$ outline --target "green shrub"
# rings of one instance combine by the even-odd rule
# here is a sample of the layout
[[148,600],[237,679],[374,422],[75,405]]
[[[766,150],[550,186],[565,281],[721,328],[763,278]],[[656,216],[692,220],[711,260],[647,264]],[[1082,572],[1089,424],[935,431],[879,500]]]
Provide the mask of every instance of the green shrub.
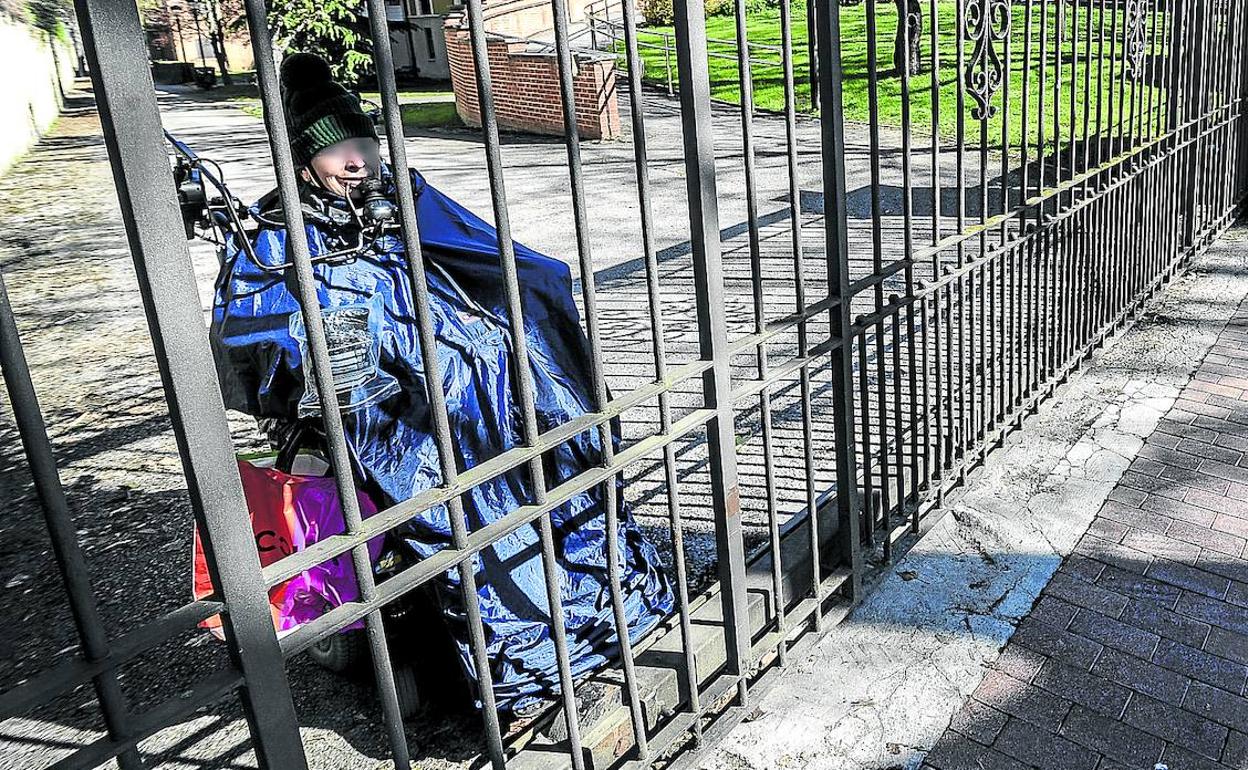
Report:
[[674,9],[673,0],[641,0],[641,13],[647,25],[652,26],[670,26],[674,24]]
[[[641,0],[641,12],[647,26],[672,26],[674,22],[674,0]],[[730,16],[734,14],[736,0],[703,0],[705,15],[709,17],[718,16]],[[747,14],[763,13],[778,6],[780,0],[746,0]]]

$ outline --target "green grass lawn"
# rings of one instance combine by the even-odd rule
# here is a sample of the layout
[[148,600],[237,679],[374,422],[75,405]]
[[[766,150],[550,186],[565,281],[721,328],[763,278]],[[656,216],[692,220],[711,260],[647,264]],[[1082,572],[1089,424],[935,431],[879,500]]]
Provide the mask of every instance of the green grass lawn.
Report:
[[[1000,144],[1003,119],[1007,119],[1011,145],[1017,147],[1022,137],[1022,90],[1025,77],[1030,80],[1029,142],[1037,141],[1037,109],[1041,75],[1039,52],[1040,2],[1033,5],[1032,38],[1029,67],[1023,62],[1026,5],[1014,4],[1011,32],[1009,78],[993,99],[998,113],[986,123],[991,144]],[[1121,103],[1123,19],[1119,15],[1117,42],[1099,40],[1102,19],[1093,8],[1091,51],[1086,51],[1087,6],[1078,6],[1077,72],[1074,87],[1076,132],[1082,137],[1085,107],[1084,75],[1087,68],[1091,77],[1088,100],[1089,133],[1097,133],[1097,90],[1100,85],[1104,105]],[[848,121],[867,123],[871,113],[866,3],[840,9],[845,116]],[[940,135],[949,138],[958,136],[957,4],[952,0],[938,0],[939,75],[937,79]],[[881,124],[888,126],[902,126],[902,79],[892,72],[893,43],[897,26],[895,4],[886,0],[876,0],[876,49],[878,81],[877,98]],[[731,55],[709,57],[712,98],[739,105],[741,92],[736,60],[735,21],[732,16],[712,16],[706,20],[709,52]],[[926,135],[933,124],[931,26],[928,3],[924,2],[921,54],[922,72],[910,78],[911,126]],[[752,76],[755,104],[761,110],[781,111],[784,107],[783,75],[779,50],[754,49]],[[810,112],[805,2],[798,0],[792,6],[797,109]],[[671,27],[649,27],[639,35],[646,80],[665,83],[663,33],[675,34]],[[1059,123],[1065,136],[1069,134],[1072,68],[1071,15],[1067,10],[1063,32]],[[779,8],[768,8],[747,17],[747,36],[751,42],[779,46],[782,40]],[[1045,69],[1045,135],[1051,141],[1053,133],[1055,73],[1053,62],[1056,3],[1048,3],[1047,46],[1049,64]],[[967,143],[978,143],[981,123],[970,114],[975,101],[967,94],[964,103]],[[1161,102],[1159,90],[1125,79],[1128,106],[1136,88],[1147,106],[1151,90],[1155,105]],[[1117,105],[1113,118],[1103,109],[1099,126],[1106,129],[1117,120]],[[1107,9],[1104,20],[1105,37],[1109,39],[1113,13]],[[964,61],[972,60],[973,42],[963,42]],[[1163,17],[1159,14],[1157,41],[1162,40]],[[997,49],[1004,59],[1004,43],[999,41]],[[1008,90],[1008,109],[1001,109]],[[1085,67],[1090,52],[1092,67]]]
[[452,128],[464,126],[457,113],[455,105],[453,101],[440,101],[405,103],[400,106],[403,125],[407,128]]

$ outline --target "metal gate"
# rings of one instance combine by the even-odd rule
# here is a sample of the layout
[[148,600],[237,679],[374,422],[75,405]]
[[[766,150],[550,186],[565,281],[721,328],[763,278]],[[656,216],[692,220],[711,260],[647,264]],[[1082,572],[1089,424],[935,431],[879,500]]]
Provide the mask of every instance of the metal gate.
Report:
[[[53,767],[92,767],[116,756],[123,768],[145,767],[142,741],[221,698],[241,700],[259,765],[282,769],[307,766],[284,661],[363,618],[395,766],[411,767],[380,608],[451,569],[458,573],[483,704],[485,753],[493,767],[607,767],[674,761],[742,718],[755,689],[854,606],[871,571],[897,557],[931,519],[925,515],[1163,285],[1230,224],[1244,198],[1245,6],[1232,0],[867,0],[851,9],[819,0],[814,8],[818,123],[799,115],[794,50],[808,50],[787,2],[778,7],[779,46],[748,45],[745,0],[736,3],[739,135],[747,218],[737,230],[721,222],[712,87],[702,4],[676,2],[674,53],[688,211],[686,260],[694,303],[686,326],[697,352],[682,362],[670,356],[646,142],[648,105],[667,96],[644,86],[636,13],[629,2],[609,36],[625,67],[644,267],[634,321],[649,330],[652,367],[641,386],[615,391],[587,231],[592,224],[578,137],[566,134],[585,326],[595,358],[596,413],[539,433],[526,366],[517,368],[524,445],[468,470],[457,468],[443,393],[429,392],[444,484],[365,520],[354,502],[346,503],[346,532],[260,569],[165,152],[139,19],[133,2],[76,1],[129,243],[196,518],[219,592],[110,638],[104,630],[7,296],[0,283],[0,362],[81,643],[72,657],[0,693],[0,717],[21,715],[87,684],[94,688],[106,735],[63,752]],[[615,710],[580,725],[560,612],[550,614],[559,662],[564,739],[504,734],[494,707],[472,558],[511,530],[538,528],[550,604],[560,600],[550,511],[595,484],[618,495],[613,479],[647,464],[660,478],[678,596],[676,616],[637,646],[621,638]],[[190,688],[136,714],[116,681],[121,668],[218,612],[223,616],[230,661]],[[266,590],[312,565],[349,552],[359,577],[360,597],[278,641],[267,606]],[[481,0],[467,0],[490,186],[517,357],[526,355],[499,134],[494,119]],[[367,541],[428,507],[445,504],[452,515],[454,546],[378,585],[369,566]],[[296,170],[291,160],[263,0],[246,0],[265,118],[281,198],[297,200]],[[690,482],[677,469],[686,446],[698,446],[713,519],[715,583],[704,591],[690,592],[682,501]],[[527,468],[539,497],[494,525],[470,531],[459,500],[467,489],[514,468]],[[408,170],[383,0],[367,0],[391,164],[400,179]],[[333,381],[298,205],[288,206],[294,269],[317,380]],[[761,121],[782,123],[787,195],[776,217],[760,214],[757,130]],[[603,464],[550,489],[542,475],[541,454],[586,430],[602,432]],[[552,0],[565,125],[573,125],[573,60],[565,0]],[[418,258],[412,270],[428,382],[441,382],[424,273]],[[653,428],[611,452],[610,420],[643,407],[652,409]],[[753,79],[773,67],[783,93],[783,114],[762,116],[753,106]],[[323,415],[334,467],[350,467],[341,413],[332,398]],[[420,253],[412,191],[398,186],[407,252]],[[624,622],[618,553],[609,554],[616,629]],[[817,143],[817,194],[802,189],[801,174]],[[898,24],[897,8],[906,10],[894,71],[884,62]],[[356,501],[356,480],[337,474],[341,500]],[[674,393],[694,399],[678,410]]]

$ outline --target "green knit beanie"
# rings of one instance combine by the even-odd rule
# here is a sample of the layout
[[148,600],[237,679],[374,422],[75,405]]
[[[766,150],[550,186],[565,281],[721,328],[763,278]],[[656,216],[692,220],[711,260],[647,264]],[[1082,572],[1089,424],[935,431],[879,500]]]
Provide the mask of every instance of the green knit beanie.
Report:
[[306,166],[317,153],[334,144],[353,138],[378,138],[375,127],[371,119],[363,110],[357,97],[333,80],[329,66],[320,56],[308,53],[297,53],[287,57],[282,63],[280,83],[294,161],[299,166]]

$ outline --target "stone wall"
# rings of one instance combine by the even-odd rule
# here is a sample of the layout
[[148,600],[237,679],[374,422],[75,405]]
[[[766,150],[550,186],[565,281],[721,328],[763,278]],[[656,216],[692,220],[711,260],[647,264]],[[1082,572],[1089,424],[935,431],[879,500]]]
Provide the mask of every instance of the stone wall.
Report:
[[49,129],[59,114],[62,106],[61,82],[68,87],[74,76],[75,59],[71,45],[67,42],[55,41],[55,52],[43,33],[33,28],[0,18],[0,174],[4,171]]

